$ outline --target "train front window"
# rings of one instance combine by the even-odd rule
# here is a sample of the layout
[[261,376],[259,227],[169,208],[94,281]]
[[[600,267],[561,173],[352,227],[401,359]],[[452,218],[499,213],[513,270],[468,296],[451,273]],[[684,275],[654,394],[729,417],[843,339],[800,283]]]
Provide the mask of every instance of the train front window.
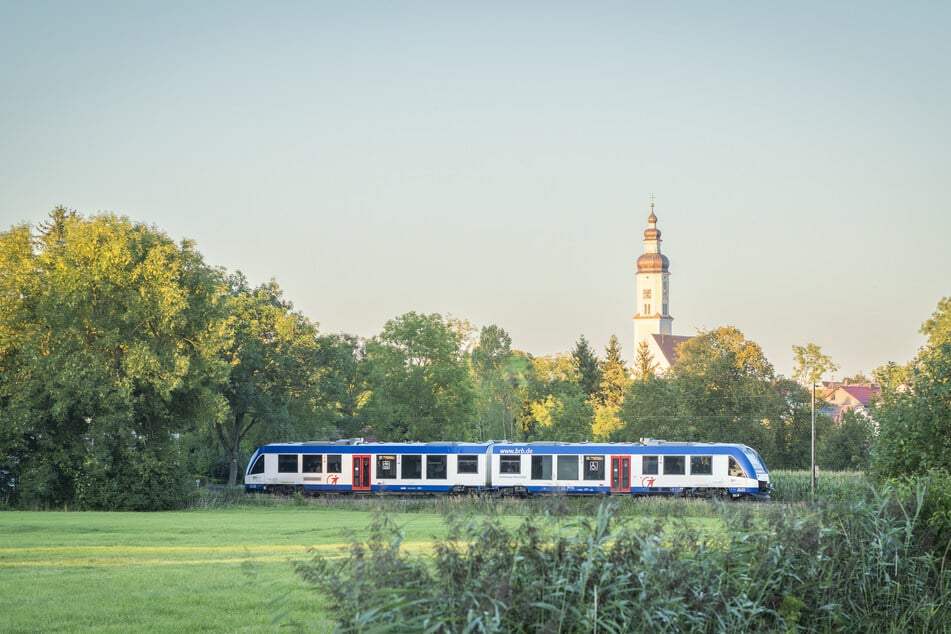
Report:
[[264,455],[260,455],[254,463],[249,472],[249,475],[262,474],[264,473],[265,469]]
[[646,475],[655,475],[659,474],[659,463],[658,456],[642,456],[642,473]]
[[327,473],[342,473],[342,456],[338,454],[336,455],[327,455]]
[[308,473],[321,473],[323,469],[322,462],[323,455],[304,455],[303,460],[303,472]]
[[552,456],[531,456],[531,478],[534,480],[552,480]]
[[577,480],[579,477],[579,461],[577,456],[573,455],[559,455],[557,458],[557,478],[560,480]]
[[478,474],[478,457],[473,455],[461,455],[457,457],[457,473],[464,474]]
[[604,480],[605,469],[603,456],[584,456],[584,480]]
[[298,454],[278,454],[278,473],[298,473]]
[[443,480],[447,479],[446,456],[426,456],[426,479]]
[[686,461],[684,456],[665,456],[663,462],[663,473],[666,475],[681,475],[685,474],[685,465]]
[[420,479],[422,476],[422,456],[418,455],[404,455],[402,459],[401,472],[401,477],[404,479]]
[[737,461],[734,457],[730,456],[729,459],[729,475],[733,477],[746,477],[744,471]]
[[379,479],[396,479],[396,455],[377,455],[376,474]]

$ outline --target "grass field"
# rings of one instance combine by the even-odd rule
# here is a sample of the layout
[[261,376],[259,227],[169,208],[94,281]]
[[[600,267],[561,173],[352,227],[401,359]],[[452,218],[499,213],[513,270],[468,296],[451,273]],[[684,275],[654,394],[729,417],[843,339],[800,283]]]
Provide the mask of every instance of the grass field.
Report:
[[[433,537],[446,534],[446,514],[498,515],[513,528],[533,514],[564,517],[566,521],[595,513],[599,501],[557,498],[527,501],[475,501],[459,498],[402,502],[366,500],[363,504],[316,503],[290,499],[262,499],[248,505],[242,496],[234,506],[168,513],[0,512],[0,632],[209,632],[328,631],[334,626],[323,599],[294,573],[293,562],[308,559],[308,548],[343,556],[354,539],[364,538],[380,507],[403,529],[403,549],[425,555],[432,553]],[[629,518],[681,518],[715,532],[722,526],[711,504],[701,500],[624,500],[623,515]]]
[[[288,630],[326,631],[331,627],[317,596],[296,578],[289,561],[306,559],[308,546],[345,552],[348,530],[359,534],[371,519],[372,512],[285,506],[167,513],[98,513],[2,512],[0,520],[0,632],[127,632],[131,630],[162,632],[212,631],[249,632]],[[429,549],[432,536],[444,530],[441,516],[432,512],[393,515],[405,529],[407,548]]]

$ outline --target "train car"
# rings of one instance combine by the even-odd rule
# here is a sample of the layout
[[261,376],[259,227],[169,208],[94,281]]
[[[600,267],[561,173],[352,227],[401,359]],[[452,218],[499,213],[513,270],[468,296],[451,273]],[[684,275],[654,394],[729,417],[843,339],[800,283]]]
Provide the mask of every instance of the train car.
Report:
[[491,443],[439,442],[427,443],[365,443],[361,438],[336,441],[269,444],[258,448],[251,457],[245,476],[246,492],[322,494],[343,493],[422,493],[439,494],[481,492],[490,486],[488,459]]
[[742,444],[710,443],[681,443],[644,439],[638,444],[627,443],[499,442],[365,443],[360,438],[331,442],[277,443],[260,447],[251,458],[244,478],[247,492],[322,494],[331,493],[418,493],[441,494],[480,493],[521,496],[539,494],[689,495],[769,498],[771,484],[767,468],[755,450]]
[[568,494],[690,495],[768,498],[771,485],[768,471],[758,453],[747,445],[719,443],[680,443],[645,439],[639,444],[615,443],[569,443],[547,442],[523,443],[496,443],[492,445],[491,474],[493,489],[503,494],[525,495],[557,492]]

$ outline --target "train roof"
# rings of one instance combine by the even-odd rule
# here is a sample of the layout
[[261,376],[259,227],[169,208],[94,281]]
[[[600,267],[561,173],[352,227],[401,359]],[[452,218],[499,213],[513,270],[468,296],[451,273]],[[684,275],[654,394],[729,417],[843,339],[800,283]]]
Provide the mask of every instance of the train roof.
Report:
[[737,448],[742,450],[748,448],[745,444],[733,443],[676,442],[653,439],[641,439],[639,443],[621,442],[580,442],[546,441],[516,442],[505,440],[494,440],[479,442],[455,441],[403,442],[368,442],[361,438],[335,440],[272,443],[260,448],[264,450],[314,449],[321,448],[346,452],[376,449],[405,450],[415,450],[456,448],[460,450],[486,450],[490,447],[501,452],[507,449],[564,449],[615,450],[634,447],[655,449],[662,453],[667,453],[663,449],[675,449],[691,448],[716,449]]

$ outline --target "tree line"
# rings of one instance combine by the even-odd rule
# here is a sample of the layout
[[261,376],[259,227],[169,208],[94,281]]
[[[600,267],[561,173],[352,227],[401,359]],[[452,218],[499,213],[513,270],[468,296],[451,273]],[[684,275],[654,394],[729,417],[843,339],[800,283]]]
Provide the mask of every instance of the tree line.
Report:
[[[196,480],[236,483],[252,449],[265,442],[357,437],[380,441],[487,440],[635,441],[645,437],[673,440],[742,442],[757,448],[771,468],[807,468],[810,463],[811,392],[776,372],[757,344],[730,325],[701,333],[680,346],[678,362],[662,377],[644,348],[628,366],[616,335],[600,356],[582,335],[567,353],[538,357],[513,348],[509,334],[497,324],[477,328],[465,320],[412,312],[393,318],[372,338],[320,333],[318,324],[296,310],[274,280],[254,286],[241,274],[207,264],[192,241],[175,242],[159,229],[109,213],[86,217],[59,206],[39,225],[19,224],[0,234],[0,499],[10,506],[69,507],[96,509],[157,509],[178,507],[194,493]],[[922,442],[941,429],[948,438],[948,412],[925,410],[922,404],[941,397],[948,374],[951,306],[944,299],[927,327],[930,347],[908,366],[885,366],[878,371],[886,387],[914,386],[905,392],[886,391],[877,437],[870,419],[854,415],[837,425],[824,415],[818,416],[820,461],[824,468],[863,468],[876,456],[883,469],[914,461],[896,449],[875,452],[876,439],[913,436]],[[798,379],[827,370],[832,363],[813,345],[796,347]],[[916,457],[925,469],[942,461]],[[927,431],[916,427],[923,416],[930,422]]]

